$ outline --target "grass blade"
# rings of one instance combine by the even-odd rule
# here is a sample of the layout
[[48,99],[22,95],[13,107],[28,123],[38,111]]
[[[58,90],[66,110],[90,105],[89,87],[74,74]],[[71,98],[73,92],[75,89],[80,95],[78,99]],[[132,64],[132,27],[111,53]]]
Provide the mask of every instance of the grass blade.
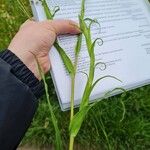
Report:
[[111,78],[116,80],[120,82],[122,82],[122,81],[115,77],[110,75],[106,75],[108,76],[104,76],[96,80],[92,86],[91,90],[93,90],[96,85],[102,80],[106,78]]
[[53,109],[50,102],[49,94],[48,90],[48,86],[46,82],[46,79],[41,67],[40,66],[39,62],[35,55],[33,54],[37,63],[39,73],[44,83],[46,98],[48,105],[48,106],[50,113],[51,117],[55,132],[56,144],[55,142],[56,150],[62,150],[62,143],[60,131],[58,125],[57,120],[54,114]]
[[[74,72],[74,67],[72,63],[72,62],[63,49],[59,44],[58,44],[57,39],[54,44],[55,49],[56,48],[60,55],[62,60],[63,60],[63,62],[67,70],[70,74],[74,74],[75,70]],[[47,17],[47,19],[52,20],[53,20],[53,19],[55,15],[60,9],[58,6],[54,8],[54,13],[53,15],[47,4],[46,0],[42,0],[42,4],[44,8],[45,13]]]
[[26,9],[26,8],[23,3],[24,2],[22,2],[19,0],[17,0],[18,5],[19,3],[20,8],[27,17],[29,19],[33,18],[31,16]]
[[78,56],[81,49],[82,41],[82,34],[81,34],[79,35],[78,36],[77,43],[75,49],[75,56]]

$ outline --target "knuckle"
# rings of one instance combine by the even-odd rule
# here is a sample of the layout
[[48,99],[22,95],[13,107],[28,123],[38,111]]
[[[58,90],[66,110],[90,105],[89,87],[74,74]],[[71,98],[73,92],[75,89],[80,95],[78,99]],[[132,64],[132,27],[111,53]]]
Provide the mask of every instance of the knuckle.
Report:
[[43,26],[46,30],[46,32],[50,33],[52,35],[56,36],[57,35],[57,31],[53,23],[51,22],[53,21],[48,21],[44,23]]

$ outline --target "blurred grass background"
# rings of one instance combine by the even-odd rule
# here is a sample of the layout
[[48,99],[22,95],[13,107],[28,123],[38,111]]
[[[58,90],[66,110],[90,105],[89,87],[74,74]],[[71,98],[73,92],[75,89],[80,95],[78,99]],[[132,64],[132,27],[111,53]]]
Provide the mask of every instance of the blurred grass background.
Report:
[[[80,145],[80,149],[91,150],[104,150],[108,149],[119,150],[129,149],[134,150],[150,150],[150,86],[146,86],[141,88],[128,92],[124,94],[113,97],[99,103],[95,108],[91,110],[85,121],[79,134],[76,140],[76,144]],[[48,109],[44,95],[40,102],[39,107],[31,125],[22,142],[22,145],[27,144],[34,145],[40,147],[48,145],[53,145],[54,141],[54,132],[49,115]],[[6,48],[15,34],[18,30],[20,25],[27,19],[22,12],[18,6],[16,1],[8,0],[1,0],[0,3],[0,49],[2,50]],[[53,84],[51,79],[48,79],[50,97],[52,102],[55,113],[58,119],[60,129],[61,129],[65,150],[68,143],[68,132],[69,116],[69,112],[61,112],[56,95]],[[123,111],[122,101],[125,106],[126,110],[125,117],[121,122]],[[31,12],[28,0],[22,0],[27,7],[28,11]]]

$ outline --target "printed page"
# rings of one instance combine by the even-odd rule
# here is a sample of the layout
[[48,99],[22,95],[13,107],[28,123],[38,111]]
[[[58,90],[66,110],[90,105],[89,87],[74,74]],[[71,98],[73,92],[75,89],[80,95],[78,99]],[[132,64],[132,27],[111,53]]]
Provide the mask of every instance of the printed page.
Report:
[[[95,80],[105,75],[111,75],[116,77],[122,81],[121,83],[113,79],[105,79],[98,84],[94,90],[91,98],[98,98],[101,94],[106,92],[117,87],[122,87],[126,88],[143,82],[150,79],[150,71],[149,67],[150,59],[150,12],[144,0],[125,0],[127,1],[119,0],[86,0],[86,17],[90,18],[97,19],[101,26],[93,23],[92,30],[92,35],[93,41],[97,38],[103,38],[104,44],[100,47],[98,43],[95,48],[96,62],[102,62],[106,63],[107,68],[105,70],[103,65],[97,67],[95,74]],[[57,51],[53,48],[49,55],[51,60],[53,77],[54,77],[60,98],[62,103],[69,103],[70,97],[70,77],[66,71]],[[55,19],[70,19],[78,21],[78,15],[80,11],[81,0],[47,0],[48,4],[51,9],[56,6],[60,6],[60,11],[56,14]],[[85,41],[83,41],[82,47],[79,59],[78,68],[78,73],[76,78],[75,99],[80,101],[84,89],[87,78],[80,71],[88,73],[89,63],[89,58],[86,46]],[[76,36],[71,36],[60,36],[59,39],[60,44],[64,49],[73,61],[74,59],[74,49],[76,41]],[[40,16],[42,20],[45,17]]]
[[[92,32],[93,40],[99,37],[103,39],[104,43],[103,46],[96,45],[95,50],[96,58],[97,62],[102,62],[106,63],[107,67],[104,71],[103,66],[99,66],[96,70],[95,75],[95,80],[105,75],[112,75],[122,80],[122,84],[113,79],[106,79],[101,82],[95,89],[92,94],[93,97],[96,97],[93,95],[98,95],[112,89],[116,87],[127,87],[144,81],[150,79],[150,71],[149,67],[150,57],[150,15],[144,0],[128,0],[124,1],[120,0],[109,0],[105,1],[101,0],[86,0],[86,17],[90,18],[97,19],[101,25],[101,27],[95,24],[92,28]],[[53,49],[50,55],[52,61],[53,71],[54,72],[56,81],[59,86],[60,96],[64,103],[68,103],[70,96],[70,79],[63,66],[60,62],[58,57],[57,51]],[[78,15],[80,11],[80,0],[73,1],[73,0],[67,1],[69,0],[55,1],[48,1],[50,7],[60,6],[60,10],[55,18],[59,19],[64,18],[69,19],[78,20]],[[89,63],[89,57],[87,51],[85,42],[83,42],[82,49],[80,55],[78,67],[78,72],[76,80],[76,90],[75,94],[76,100],[80,100],[85,86],[86,81],[86,77],[80,72],[83,71],[88,73]],[[74,60],[74,47],[76,42],[76,38],[71,36],[60,36],[59,41],[70,57]]]

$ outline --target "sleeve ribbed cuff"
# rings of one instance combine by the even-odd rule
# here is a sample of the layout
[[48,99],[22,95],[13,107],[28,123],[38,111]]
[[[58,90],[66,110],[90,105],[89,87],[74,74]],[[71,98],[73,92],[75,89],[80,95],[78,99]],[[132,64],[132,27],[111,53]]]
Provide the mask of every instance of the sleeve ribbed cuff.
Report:
[[11,73],[12,73],[21,81],[29,87],[37,99],[41,97],[44,93],[44,87],[43,82],[38,80],[34,75],[20,59],[14,54],[9,50],[8,49],[0,53],[0,58],[2,59],[11,66]]

